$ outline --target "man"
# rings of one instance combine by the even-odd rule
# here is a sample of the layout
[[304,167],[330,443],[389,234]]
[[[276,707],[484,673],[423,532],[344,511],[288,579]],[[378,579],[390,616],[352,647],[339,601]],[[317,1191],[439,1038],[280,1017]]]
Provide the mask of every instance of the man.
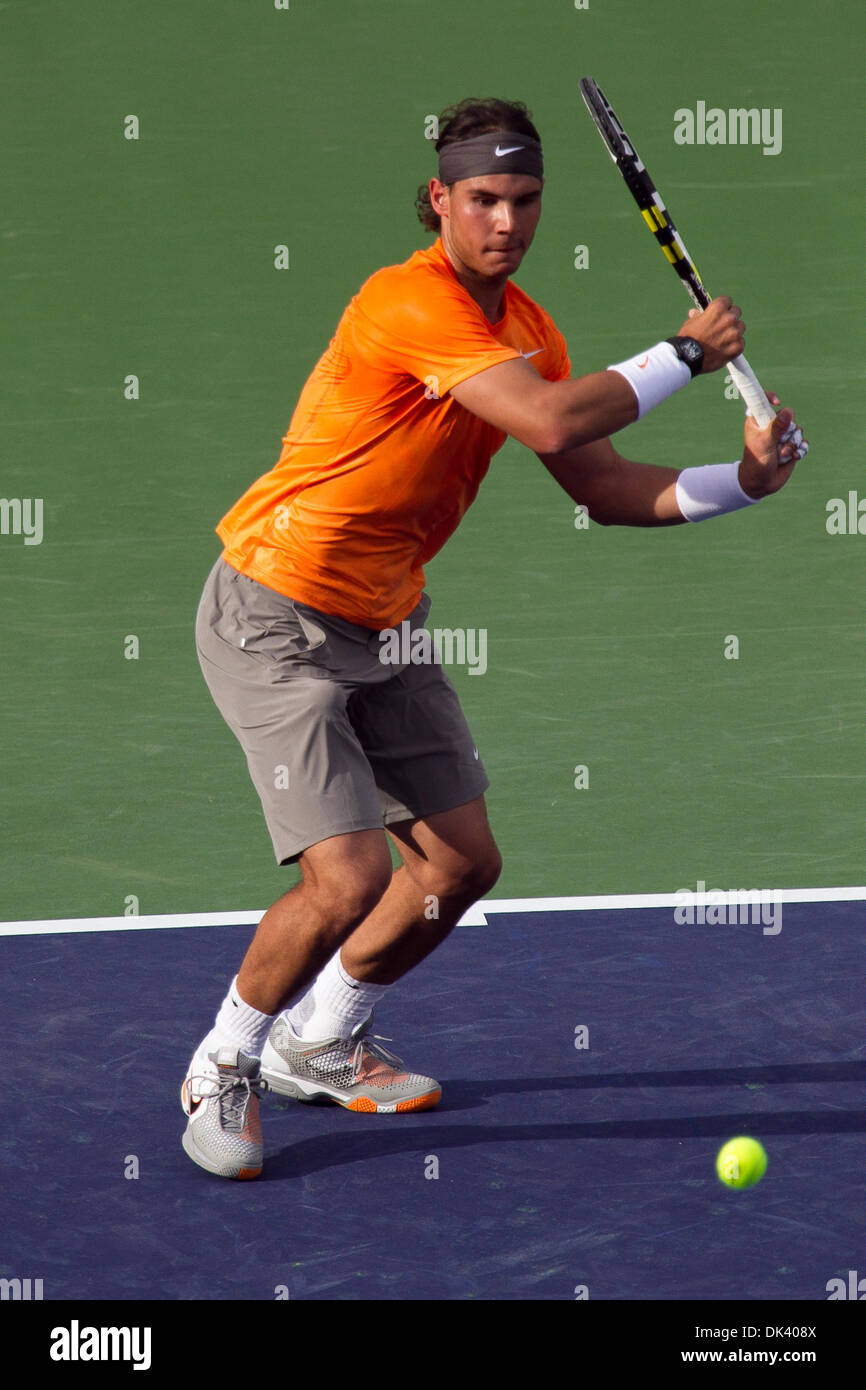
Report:
[[[408,1071],[370,1035],[372,1012],[388,989],[442,942],[467,908],[494,885],[502,863],[484,809],[487,777],[442,664],[386,661],[380,635],[404,623],[416,635],[428,614],[423,567],[455,529],[507,434],[534,450],[566,492],[600,523],[651,526],[694,521],[750,504],[782,487],[807,446],[787,409],[764,431],[747,419],[742,460],[682,470],[629,462],[615,450],[609,438],[702,373],[718,370],[745,348],[740,310],[725,296],[691,317],[676,336],[606,370],[573,380],[565,343],[550,317],[511,281],[537,230],[544,179],[539,136],[522,103],[466,101],[442,114],[438,174],[418,196],[421,221],[441,234],[432,247],[373,275],[353,299],[300,396],[277,467],[254,484],[217,527],[225,548],[205,587],[196,625],[200,663],[215,700],[244,749],[280,864],[299,862],[302,880],[265,912],[211,1031],[196,1050],[182,1088],[186,1153],[205,1170],[230,1178],[253,1178],[263,1167],[257,1091],[262,1082],[298,1099],[326,1096],[352,1110],[397,1112],[427,1108],[441,1097],[437,1081]],[[388,835],[403,861],[393,873]]]

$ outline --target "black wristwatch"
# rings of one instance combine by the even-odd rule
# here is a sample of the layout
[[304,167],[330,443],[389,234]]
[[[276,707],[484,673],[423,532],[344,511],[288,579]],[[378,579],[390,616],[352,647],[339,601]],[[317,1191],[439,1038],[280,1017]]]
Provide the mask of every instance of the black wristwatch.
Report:
[[695,339],[685,336],[675,336],[665,340],[672,345],[677,355],[689,368],[692,378],[700,373],[703,365],[704,353],[701,344]]

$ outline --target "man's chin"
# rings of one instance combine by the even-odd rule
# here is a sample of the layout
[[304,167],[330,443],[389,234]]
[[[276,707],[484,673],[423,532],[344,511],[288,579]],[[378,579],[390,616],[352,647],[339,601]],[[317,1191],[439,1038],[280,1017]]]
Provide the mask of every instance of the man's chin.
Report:
[[522,260],[525,253],[525,248],[519,246],[518,248],[500,249],[493,248],[485,253],[485,263],[491,266],[516,268]]

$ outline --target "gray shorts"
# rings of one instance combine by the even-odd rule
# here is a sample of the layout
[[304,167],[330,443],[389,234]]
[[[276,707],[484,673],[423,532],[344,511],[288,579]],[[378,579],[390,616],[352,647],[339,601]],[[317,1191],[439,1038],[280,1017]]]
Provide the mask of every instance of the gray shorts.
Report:
[[[440,664],[382,664],[379,633],[297,602],[240,573],[219,558],[206,581],[197,615],[196,642],[202,670],[216,705],[242,745],[280,865],[294,862],[306,848],[336,835],[424,817],[461,806],[482,794],[490,786],[454,689]],[[412,631],[423,626],[431,603],[426,593],[408,619]]]

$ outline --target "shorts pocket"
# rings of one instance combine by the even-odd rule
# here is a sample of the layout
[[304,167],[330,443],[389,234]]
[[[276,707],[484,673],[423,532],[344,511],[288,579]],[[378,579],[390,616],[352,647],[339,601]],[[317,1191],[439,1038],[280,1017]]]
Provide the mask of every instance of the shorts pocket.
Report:
[[262,586],[239,585],[235,584],[212,614],[210,625],[212,633],[220,640],[235,648],[268,661],[276,661],[301,656],[317,649],[327,640],[324,630],[305,615],[300,614],[290,598],[273,593]]

